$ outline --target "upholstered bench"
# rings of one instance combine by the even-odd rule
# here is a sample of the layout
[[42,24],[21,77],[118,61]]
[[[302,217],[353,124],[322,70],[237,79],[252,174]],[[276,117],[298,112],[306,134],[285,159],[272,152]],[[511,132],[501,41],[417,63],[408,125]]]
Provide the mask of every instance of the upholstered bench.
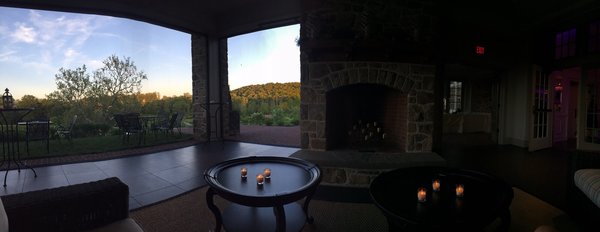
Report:
[[0,232],[18,231],[143,231],[135,221],[129,217],[129,191],[128,186],[115,177],[102,180],[61,187],[28,192],[2,196],[0,200]]

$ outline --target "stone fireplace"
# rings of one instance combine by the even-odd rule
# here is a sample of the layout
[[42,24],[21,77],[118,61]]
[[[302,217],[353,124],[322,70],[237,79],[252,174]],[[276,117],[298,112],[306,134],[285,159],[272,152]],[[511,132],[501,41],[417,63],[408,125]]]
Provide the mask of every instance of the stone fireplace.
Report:
[[[431,65],[421,64],[377,62],[313,62],[309,64],[308,80],[301,83],[302,98],[301,103],[301,130],[302,148],[313,150],[334,150],[339,149],[362,150],[382,152],[429,152],[432,148],[434,104],[434,85],[435,67]],[[362,140],[368,140],[363,145],[354,133],[363,133],[360,128],[371,128],[372,134],[361,134]],[[381,138],[384,132],[386,137]]]
[[362,151],[375,152],[383,151],[390,152],[403,152],[405,149],[405,143],[406,135],[402,133],[406,128],[407,96],[400,91],[384,85],[372,84],[352,84],[337,88],[326,93],[326,118],[331,119],[326,121],[326,128],[327,148],[331,150],[350,149]]
[[359,0],[321,0],[308,2],[306,14],[302,17],[299,43],[301,52],[301,148],[314,151],[349,150],[393,153],[424,152],[432,152],[434,128],[434,86],[436,70],[434,54],[436,29],[435,4],[429,1],[406,1],[384,0],[363,1]]
[[444,159],[432,151],[434,137],[436,69],[437,59],[435,55],[436,43],[436,6],[432,1],[363,0],[319,0],[309,2],[307,10],[301,21],[300,39],[301,79],[301,149],[291,156],[311,161],[319,165],[324,170],[322,185],[368,187],[372,179],[381,173],[396,168],[431,165],[432,166],[445,165]]

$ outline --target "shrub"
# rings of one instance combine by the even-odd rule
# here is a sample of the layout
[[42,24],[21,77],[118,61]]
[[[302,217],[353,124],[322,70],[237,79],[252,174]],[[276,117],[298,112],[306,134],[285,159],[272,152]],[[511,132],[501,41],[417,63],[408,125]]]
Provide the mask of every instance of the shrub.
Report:
[[72,132],[74,137],[87,137],[100,136],[109,135],[109,132],[112,126],[107,124],[91,124],[87,123],[89,124],[75,124],[75,125]]

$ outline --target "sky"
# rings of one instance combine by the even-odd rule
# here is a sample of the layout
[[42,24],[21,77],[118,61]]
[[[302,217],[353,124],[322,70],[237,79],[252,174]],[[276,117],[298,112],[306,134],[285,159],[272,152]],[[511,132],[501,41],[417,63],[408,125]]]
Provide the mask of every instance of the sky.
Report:
[[300,82],[300,52],[296,42],[299,35],[300,26],[297,24],[288,26],[251,33],[228,38],[228,72],[230,89],[233,90],[243,86],[254,84],[262,84],[272,82],[286,83],[287,82]]
[[[16,100],[27,94],[42,98],[56,89],[55,76],[60,68],[73,69],[86,65],[89,74],[102,66],[102,61],[113,54],[121,58],[130,57],[138,69],[144,71],[149,78],[142,83],[142,93],[151,92],[158,92],[163,96],[181,95],[185,93],[192,93],[191,66],[191,39],[189,34],[139,21],[115,17],[4,7],[0,7],[0,89],[8,88]],[[230,90],[246,85],[273,82],[299,82],[299,51],[295,44],[299,31],[299,26],[295,25],[276,30],[268,30],[229,38],[229,60]]]

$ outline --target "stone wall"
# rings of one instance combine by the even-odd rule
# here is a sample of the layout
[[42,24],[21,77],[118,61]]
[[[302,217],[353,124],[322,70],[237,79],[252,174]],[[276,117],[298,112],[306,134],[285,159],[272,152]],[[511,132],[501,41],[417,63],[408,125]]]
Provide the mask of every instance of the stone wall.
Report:
[[434,117],[434,89],[435,67],[431,65],[400,63],[372,62],[312,62],[307,64],[309,69],[301,75],[308,75],[302,78],[301,85],[301,148],[315,150],[327,150],[326,126],[326,92],[346,85],[359,84],[377,84],[386,86],[397,90],[408,95],[408,103],[406,141],[405,147],[407,152],[428,152],[432,150],[433,123]]

